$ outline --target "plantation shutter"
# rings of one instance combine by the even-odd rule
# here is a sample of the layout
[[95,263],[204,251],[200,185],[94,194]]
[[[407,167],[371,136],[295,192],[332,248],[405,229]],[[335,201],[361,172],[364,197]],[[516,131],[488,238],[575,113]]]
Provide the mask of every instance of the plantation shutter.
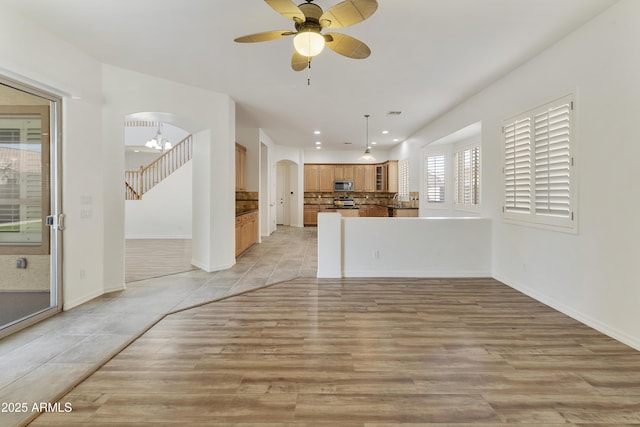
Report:
[[445,203],[445,155],[432,155],[426,157],[426,176],[427,198],[427,203]]
[[[20,206],[19,202],[20,196],[20,188],[18,180],[18,173],[15,169],[15,160],[8,150],[0,148],[0,225],[18,222],[20,218]],[[0,129],[0,147],[9,146],[20,140],[20,129]],[[9,229],[3,226],[0,231],[14,231],[17,227]]]
[[569,217],[571,213],[570,198],[570,180],[571,158],[570,147],[571,125],[570,119],[571,105],[569,100],[553,106],[534,115],[535,177],[535,213],[542,215]]
[[474,147],[456,153],[455,158],[455,172],[456,176],[455,195],[455,200],[456,204],[475,205],[479,203],[479,147]]
[[409,176],[408,172],[409,162],[408,160],[400,160],[398,166],[398,194],[401,200],[408,200],[410,195],[409,188]]
[[531,181],[530,177],[531,165],[531,159],[530,155],[531,151],[531,120],[528,116],[505,124],[504,129],[505,155],[504,177],[505,187],[505,212],[530,212],[531,206]]

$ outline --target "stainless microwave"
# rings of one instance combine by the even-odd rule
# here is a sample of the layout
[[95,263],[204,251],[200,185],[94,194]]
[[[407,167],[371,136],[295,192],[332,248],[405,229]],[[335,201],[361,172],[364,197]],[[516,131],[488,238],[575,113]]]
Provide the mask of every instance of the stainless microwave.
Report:
[[352,180],[337,180],[335,181],[334,182],[334,192],[341,192],[354,191],[354,181]]

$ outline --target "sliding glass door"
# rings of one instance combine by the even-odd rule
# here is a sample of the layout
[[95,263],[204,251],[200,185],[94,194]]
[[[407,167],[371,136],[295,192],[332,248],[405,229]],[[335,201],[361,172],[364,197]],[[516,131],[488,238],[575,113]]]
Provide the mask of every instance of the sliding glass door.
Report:
[[52,314],[58,311],[59,299],[58,279],[60,261],[58,247],[60,229],[58,207],[57,176],[58,166],[57,155],[59,107],[60,101],[54,97],[20,85],[16,83],[0,79],[0,336]]

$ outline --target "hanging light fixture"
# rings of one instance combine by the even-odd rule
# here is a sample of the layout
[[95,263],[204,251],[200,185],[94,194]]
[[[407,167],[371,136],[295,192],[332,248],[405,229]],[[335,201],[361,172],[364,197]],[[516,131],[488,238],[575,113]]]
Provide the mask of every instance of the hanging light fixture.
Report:
[[375,157],[371,154],[371,147],[369,144],[369,119],[370,115],[366,114],[365,113],[366,123],[366,148],[363,155],[359,158],[360,160],[367,161],[376,161]]
[[164,151],[172,148],[172,145],[169,140],[164,138],[161,132],[161,124],[160,124],[157,131],[156,136],[148,141],[145,145],[146,147],[151,148],[156,150],[160,150]]
[[296,51],[301,55],[307,57],[313,57],[321,53],[325,45],[325,39],[318,31],[312,31],[309,27],[308,31],[301,31],[295,36],[293,41]]

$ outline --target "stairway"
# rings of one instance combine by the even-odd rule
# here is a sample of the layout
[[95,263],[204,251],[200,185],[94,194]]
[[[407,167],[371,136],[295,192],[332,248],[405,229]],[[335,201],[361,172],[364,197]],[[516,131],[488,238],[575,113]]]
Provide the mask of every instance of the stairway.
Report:
[[141,166],[140,170],[136,171],[125,171],[125,200],[141,200],[143,195],[160,182],[191,159],[193,146],[192,139],[192,135],[189,135],[172,148],[163,154],[147,166]]

